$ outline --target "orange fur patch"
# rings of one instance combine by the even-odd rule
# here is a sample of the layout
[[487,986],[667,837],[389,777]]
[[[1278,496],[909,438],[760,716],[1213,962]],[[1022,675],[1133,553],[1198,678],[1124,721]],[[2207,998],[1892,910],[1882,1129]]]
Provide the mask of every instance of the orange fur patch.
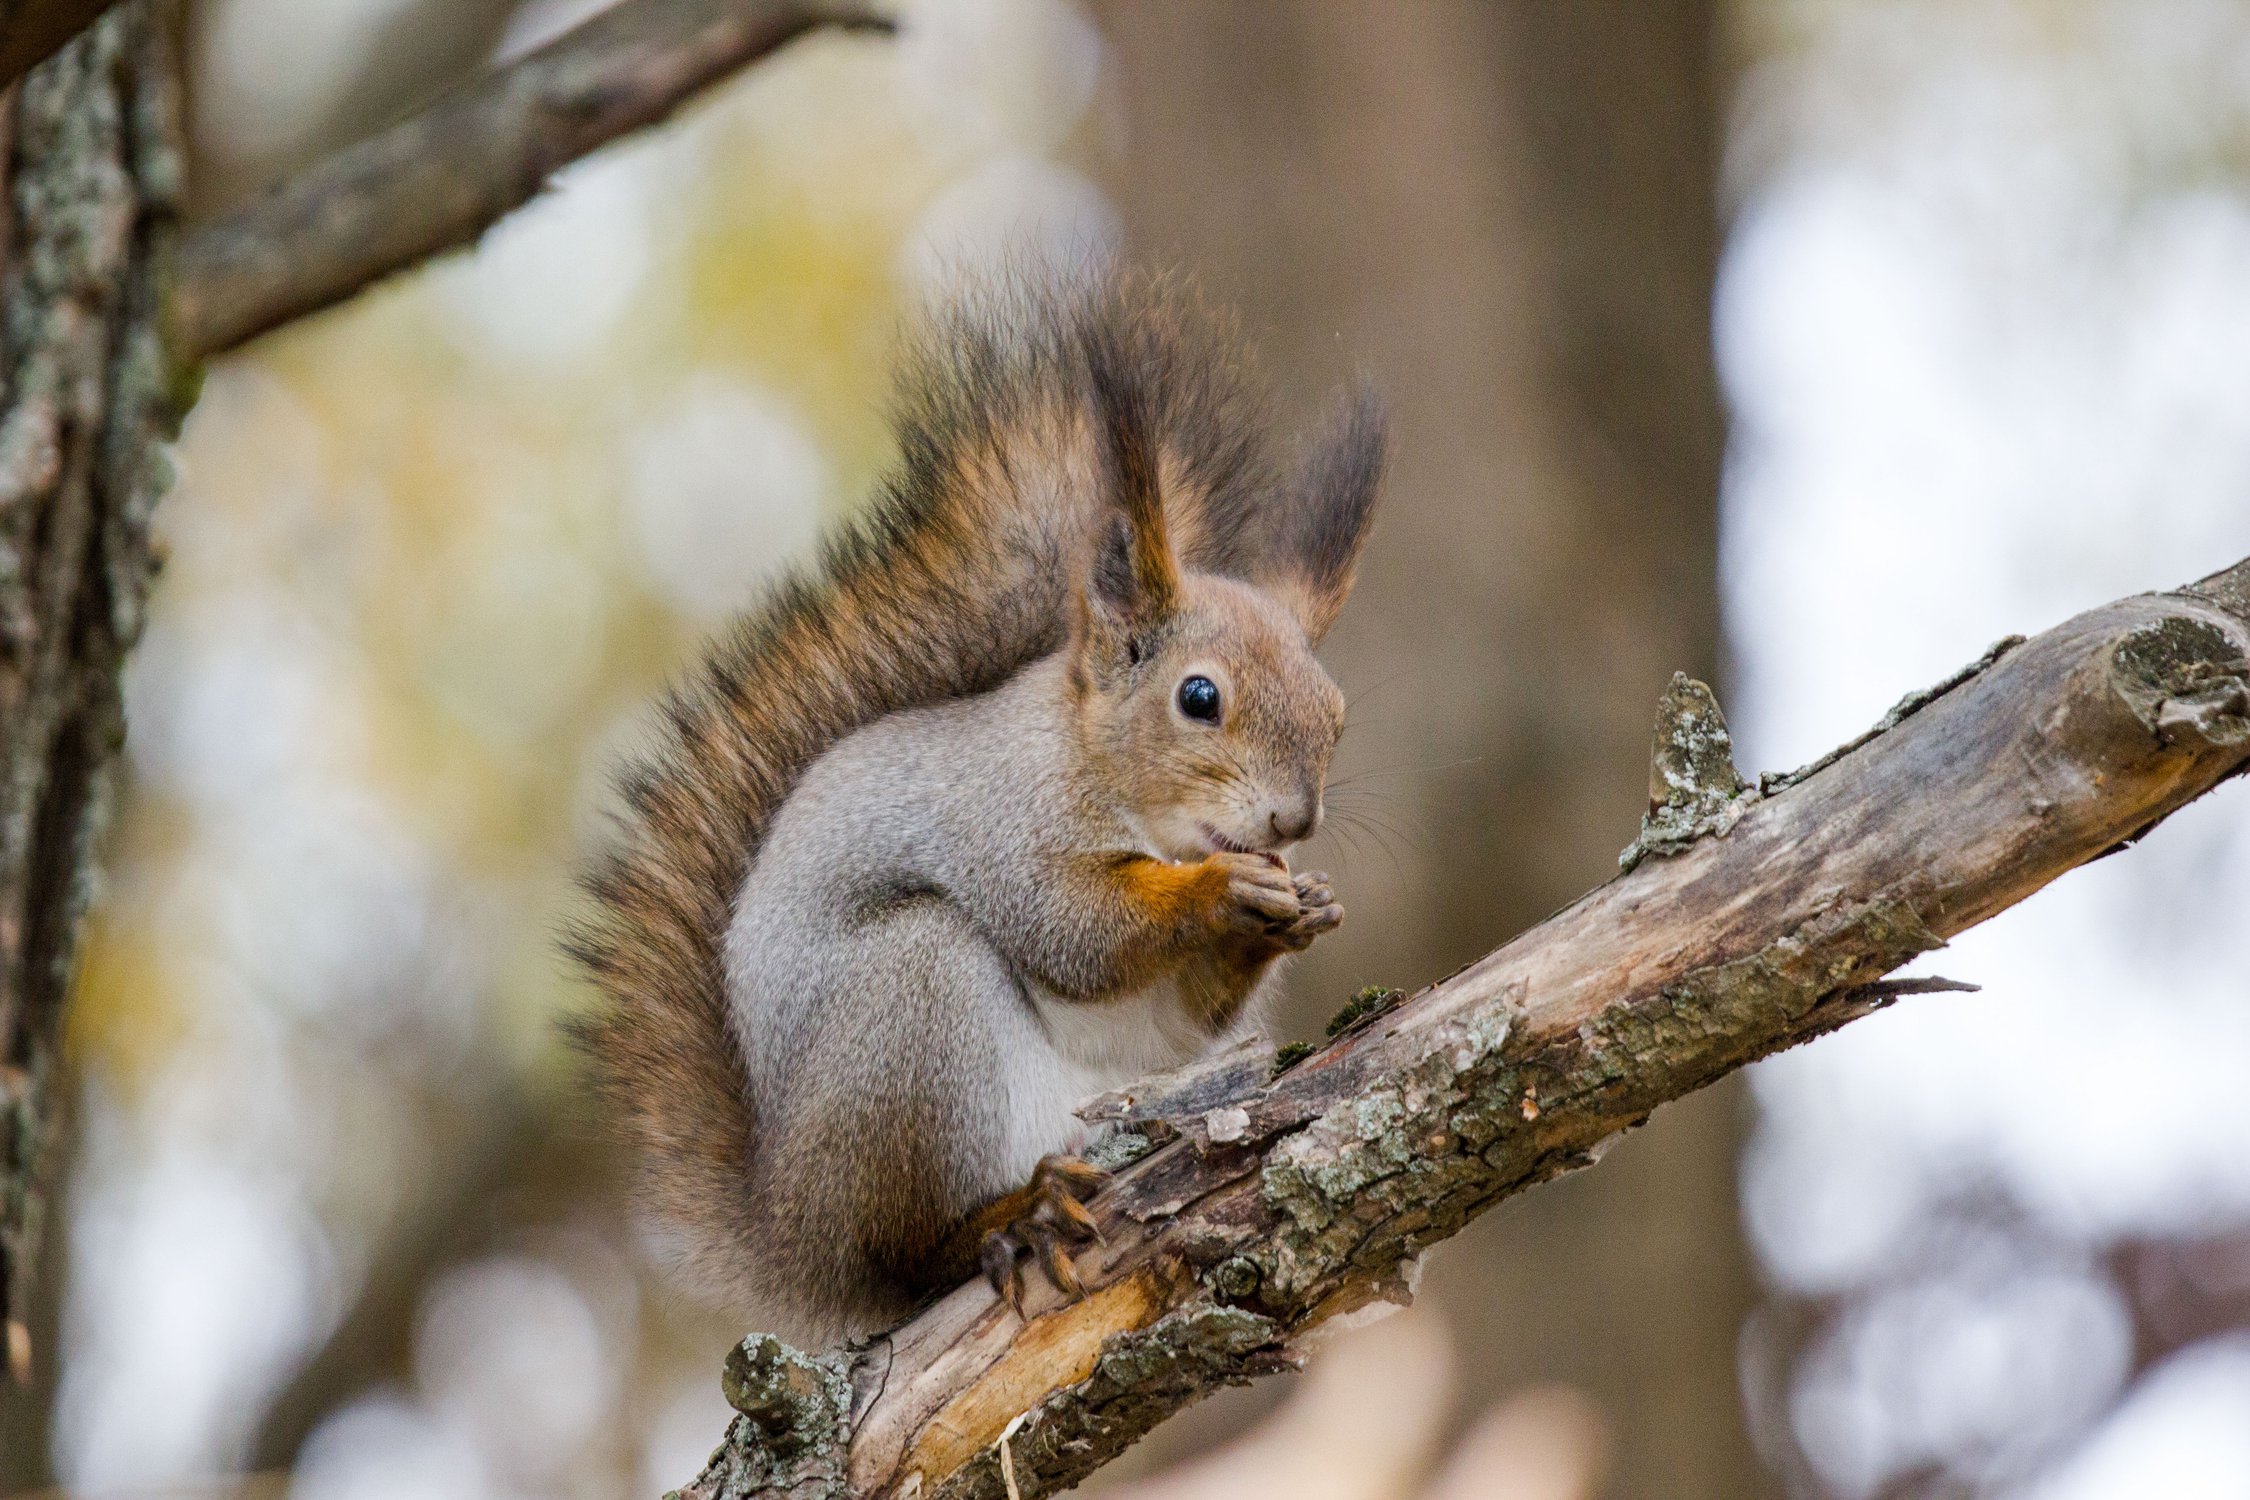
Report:
[[1165,928],[1181,927],[1200,914],[1213,912],[1229,886],[1227,870],[1210,859],[1191,864],[1176,864],[1144,856],[1134,856],[1118,861],[1111,869],[1128,902],[1154,925]]

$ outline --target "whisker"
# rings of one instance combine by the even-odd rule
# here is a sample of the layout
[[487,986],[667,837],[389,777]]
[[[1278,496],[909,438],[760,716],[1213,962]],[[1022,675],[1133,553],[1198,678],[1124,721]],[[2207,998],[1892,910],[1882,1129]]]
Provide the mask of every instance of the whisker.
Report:
[[1388,815],[1400,821],[1411,823],[1418,821],[1426,806],[1419,802],[1410,803],[1395,794],[1364,788],[1347,788],[1343,794],[1330,800],[1329,805],[1338,816],[1354,817],[1370,821],[1380,821],[1378,815]]
[[1420,842],[1426,841],[1428,830],[1424,821],[1401,810],[1399,816],[1385,816],[1374,809],[1363,807],[1346,807],[1346,817],[1363,825],[1380,829],[1397,837]]
[[1411,832],[1347,811],[1333,820],[1333,833],[1356,856],[1363,852],[1362,837],[1383,854],[1396,876],[1403,880],[1407,875],[1396,844],[1403,843],[1415,844],[1420,852],[1428,853],[1425,843]]
[[1474,755],[1445,762],[1416,765],[1364,768],[1329,783],[1331,789],[1349,786],[1364,780],[1428,774],[1480,763],[1488,758],[1482,755]]
[[1342,809],[1387,808],[1404,808],[1408,805],[1400,792],[1361,786],[1330,788],[1325,800]]
[[1344,850],[1354,854],[1362,852],[1357,837],[1359,830],[1351,818],[1331,815],[1323,818],[1315,840],[1332,837]]
[[1396,823],[1362,815],[1352,815],[1346,820],[1388,848],[1403,845],[1420,854],[1427,855],[1434,853],[1435,847],[1426,830],[1418,825]]

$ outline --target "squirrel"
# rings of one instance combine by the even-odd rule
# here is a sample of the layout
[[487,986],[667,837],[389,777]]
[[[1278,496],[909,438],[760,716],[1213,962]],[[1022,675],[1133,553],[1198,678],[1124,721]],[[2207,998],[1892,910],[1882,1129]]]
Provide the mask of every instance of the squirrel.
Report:
[[1380,483],[1386,431],[1374,397],[1359,387],[1286,473],[1265,457],[1262,414],[1233,332],[1166,281],[1118,276],[1067,286],[973,293],[929,318],[905,356],[895,414],[900,461],[865,512],[742,618],[663,705],[660,743],[624,773],[622,830],[585,879],[593,901],[570,946],[603,995],[573,1029],[641,1161],[642,1200],[655,1242],[690,1282],[772,1331],[813,1345],[879,1331],[978,1270],[1021,1311],[1026,1260],[1068,1295],[1080,1292],[1070,1250],[1094,1236],[1085,1202],[1105,1178],[1080,1155],[1092,1138],[1072,1110],[1087,1098],[1247,1035],[1279,965],[1343,919],[1325,875],[1291,872],[1283,855],[1315,831],[1345,702],[1313,653],[1349,593]]

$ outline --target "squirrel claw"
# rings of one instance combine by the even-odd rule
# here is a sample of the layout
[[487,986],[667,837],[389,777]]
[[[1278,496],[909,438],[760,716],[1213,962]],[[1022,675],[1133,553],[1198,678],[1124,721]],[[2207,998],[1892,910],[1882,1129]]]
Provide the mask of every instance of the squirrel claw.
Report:
[[978,1259],[987,1281],[1021,1318],[1024,1314],[1023,1260],[1035,1256],[1047,1280],[1073,1302],[1086,1294],[1067,1246],[1104,1240],[1096,1219],[1082,1202],[1108,1181],[1109,1173],[1079,1158],[1057,1154],[1042,1159],[1026,1188],[1011,1196],[1009,1216],[985,1237]]
[[1072,1303],[1085,1297],[1085,1289],[1068,1252],[1064,1247],[1062,1234],[1042,1225],[1034,1237],[1042,1269],[1050,1281]]
[[1016,1313],[1020,1319],[1023,1315],[1023,1282],[1019,1261],[1024,1248],[1023,1243],[1005,1229],[992,1231],[985,1239],[980,1251],[980,1266],[989,1285]]
[[1056,1235],[1080,1242],[1089,1241],[1100,1242],[1102,1237],[1098,1224],[1088,1210],[1073,1199],[1059,1199],[1052,1204],[1057,1222],[1052,1226],[1041,1223],[1041,1229],[1052,1228]]
[[1295,890],[1301,909],[1293,920],[1277,928],[1272,940],[1285,951],[1303,951],[1318,937],[1340,925],[1345,911],[1335,900],[1325,872],[1306,872],[1294,875]]
[[[1031,1183],[1033,1190],[1049,1190],[1055,1201],[1066,1202],[1083,1214],[1081,1199],[1091,1196],[1109,1181],[1111,1173],[1077,1156],[1057,1153],[1044,1157],[1035,1169]],[[1093,1222],[1090,1215],[1085,1215],[1085,1222],[1090,1229]],[[1067,1192],[1054,1193],[1053,1189],[1058,1185]]]
[[1316,907],[1309,905],[1300,918],[1276,935],[1276,940],[1285,950],[1300,951],[1309,946],[1316,938],[1340,925],[1344,916],[1344,909],[1332,900]]

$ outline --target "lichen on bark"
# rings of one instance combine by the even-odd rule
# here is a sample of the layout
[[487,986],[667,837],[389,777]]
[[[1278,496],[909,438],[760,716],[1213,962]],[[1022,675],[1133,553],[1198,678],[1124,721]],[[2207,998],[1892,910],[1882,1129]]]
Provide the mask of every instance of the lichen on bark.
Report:
[[694,1482],[668,1494],[667,1500],[739,1500],[748,1496],[787,1496],[794,1500],[845,1500],[849,1490],[846,1472],[851,1401],[850,1358],[844,1353],[809,1356],[768,1335],[751,1335],[729,1352],[722,1373],[722,1392],[737,1414],[726,1439]]
[[5,351],[0,398],[0,1104],[0,1302],[18,1375],[29,1341],[25,1327],[60,1123],[60,1021],[93,880],[93,853],[107,808],[110,767],[123,735],[118,673],[139,632],[154,564],[149,513],[171,478],[161,446],[174,435],[192,392],[192,375],[169,353],[160,318],[181,180],[173,7],[165,0],[131,0],[31,72],[5,104],[5,231],[0,233],[0,309]]
[[[1503,999],[1452,1020],[1412,1066],[1341,1102],[1267,1152],[1260,1185],[1275,1222],[1263,1240],[1239,1257],[1255,1268],[1258,1305],[1282,1315],[1299,1313],[1351,1276],[1382,1275],[1454,1231],[1485,1202],[1587,1160],[1610,1135],[1637,1122],[1690,1082],[1709,1081],[1780,1044],[1831,1028],[1818,1008],[1942,943],[1903,899],[1839,903],[1752,956],[1699,968],[1641,999],[1614,1004],[1563,1037],[1512,1043],[1515,1016]],[[1886,1002],[1871,995],[1856,1002],[1855,1015]]]
[[2215,745],[2231,745],[2250,739],[2250,665],[2225,634],[2205,620],[2171,616],[2138,629],[2119,642],[2111,654],[2111,677],[2116,689],[2146,729],[2161,736],[2190,732]]
[[1714,694],[1706,684],[1676,671],[1661,701],[1653,737],[1648,808],[1637,836],[1618,857],[1621,869],[1629,872],[1648,856],[1678,853],[1702,837],[1722,835],[1740,815],[1748,789],[1733,760],[1731,736]]
[[[1054,1393],[1028,1411],[1005,1442],[1021,1494],[1050,1494],[1073,1485],[1116,1456],[1163,1417],[1223,1386],[1243,1383],[1294,1363],[1281,1349],[1281,1331],[1272,1320],[1243,1309],[1198,1303],[1175,1311],[1145,1329],[1115,1335],[1106,1341],[1094,1371],[1083,1381]],[[936,1489],[932,1500],[1005,1500],[1007,1492],[999,1446],[986,1449]]]

